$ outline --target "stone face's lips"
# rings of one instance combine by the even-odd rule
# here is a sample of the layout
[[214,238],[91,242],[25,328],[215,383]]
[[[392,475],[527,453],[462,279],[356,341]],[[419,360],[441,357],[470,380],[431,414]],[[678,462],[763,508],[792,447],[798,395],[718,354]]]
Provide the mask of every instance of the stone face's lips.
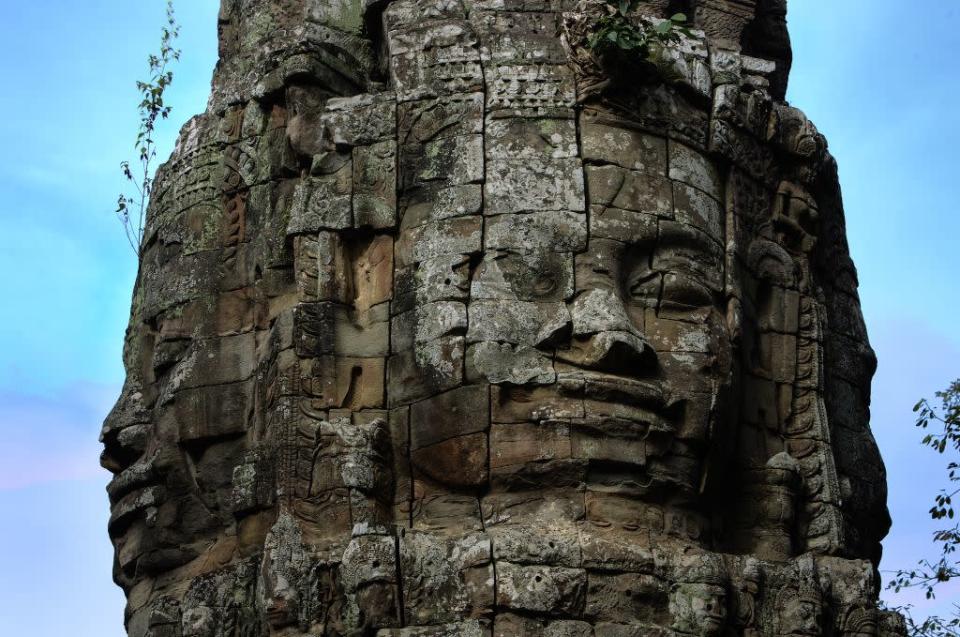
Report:
[[710,611],[705,618],[705,620],[709,625],[718,627],[722,627],[726,620],[726,616],[715,611]]
[[122,541],[126,532],[137,516],[143,516],[149,508],[159,507],[165,494],[165,490],[158,479],[151,460],[141,459],[114,477],[106,487],[111,503],[111,515],[108,525],[110,536],[116,541]]
[[664,393],[659,382],[642,380],[606,373],[583,370],[559,373],[558,378],[564,393],[577,394],[596,400],[629,404],[659,410],[665,408],[666,404]]
[[131,492],[150,487],[158,483],[153,467],[153,460],[140,460],[114,476],[107,486],[107,491],[112,503],[116,503],[122,498]]
[[132,518],[149,508],[158,506],[163,496],[163,488],[159,486],[152,486],[140,489],[127,494],[111,507],[111,516],[108,524],[108,528],[114,537],[121,535],[128,525]]

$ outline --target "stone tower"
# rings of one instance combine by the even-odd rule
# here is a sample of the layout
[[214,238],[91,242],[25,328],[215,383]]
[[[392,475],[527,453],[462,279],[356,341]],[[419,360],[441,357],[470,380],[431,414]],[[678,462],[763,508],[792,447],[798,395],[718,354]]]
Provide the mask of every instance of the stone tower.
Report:
[[185,125],[172,158],[158,171],[126,341],[127,382],[103,429],[103,464],[116,474],[109,487],[116,580],[128,594],[126,627],[130,637],[390,637],[893,636],[904,631],[898,617],[877,610],[879,545],[889,526],[883,465],[868,425],[869,388],[875,362],[865,332],[847,243],[835,163],[816,128],[783,100],[791,57],[784,0],[659,0],[640,3],[638,14],[658,19],[685,10],[697,30],[660,54],[659,72],[610,63],[585,46],[585,37],[606,8],[595,0],[227,0],[219,17],[220,54],[208,110]]

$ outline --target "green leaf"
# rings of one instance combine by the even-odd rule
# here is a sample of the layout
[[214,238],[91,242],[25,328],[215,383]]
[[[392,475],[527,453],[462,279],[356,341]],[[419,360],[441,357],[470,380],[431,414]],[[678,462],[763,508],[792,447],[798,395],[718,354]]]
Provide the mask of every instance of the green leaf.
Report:
[[674,23],[687,23],[687,15],[683,13],[677,13],[670,17],[670,21]]
[[668,21],[663,21],[655,27],[655,31],[659,34],[663,35],[669,33],[673,26],[672,22]]

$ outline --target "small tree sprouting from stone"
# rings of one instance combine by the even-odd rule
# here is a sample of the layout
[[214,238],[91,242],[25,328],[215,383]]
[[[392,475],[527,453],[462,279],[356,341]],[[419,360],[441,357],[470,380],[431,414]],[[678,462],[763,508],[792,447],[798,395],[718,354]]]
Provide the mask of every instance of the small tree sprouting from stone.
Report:
[[[933,505],[929,511],[932,519],[944,522],[944,527],[934,532],[933,539],[940,549],[940,556],[935,560],[921,559],[913,570],[898,570],[888,587],[898,592],[907,588],[923,589],[928,599],[934,599],[937,586],[960,578],[960,524],[954,522],[956,515],[952,499],[960,494],[960,379],[956,379],[946,390],[935,393],[940,402],[939,408],[934,407],[925,399],[918,402],[913,409],[917,415],[916,426],[926,431],[922,443],[941,454],[951,458],[946,467],[948,484],[935,495]],[[921,621],[916,621],[907,615],[910,634],[915,637],[960,637],[960,605],[956,605],[952,618],[933,616]]]
[[587,43],[590,49],[599,55],[612,55],[617,58],[627,58],[637,62],[658,65],[663,48],[671,44],[680,43],[681,35],[694,36],[687,26],[687,16],[679,12],[668,19],[656,23],[645,17],[632,17],[639,0],[605,0],[605,14],[597,20],[594,31],[588,36]]
[[146,213],[153,187],[153,163],[156,157],[156,146],[154,136],[158,119],[167,119],[172,109],[164,100],[165,91],[173,82],[173,73],[169,67],[180,58],[181,51],[173,46],[180,33],[180,26],[176,19],[172,0],[167,0],[165,23],[161,31],[161,39],[159,52],[148,56],[149,72],[148,79],[136,81],[142,99],[138,107],[140,123],[135,143],[138,158],[132,167],[130,161],[121,162],[121,169],[124,176],[134,188],[132,194],[122,193],[118,196],[116,213],[121,221],[129,244],[139,259],[141,252]]

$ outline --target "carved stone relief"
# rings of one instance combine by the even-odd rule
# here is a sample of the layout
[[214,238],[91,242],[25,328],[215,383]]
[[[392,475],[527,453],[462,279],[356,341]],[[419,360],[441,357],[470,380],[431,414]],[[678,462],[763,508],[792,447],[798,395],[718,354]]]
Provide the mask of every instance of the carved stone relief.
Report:
[[583,45],[598,3],[560,0],[399,0],[364,2],[224,0],[220,18],[221,55],[208,111],[185,125],[173,157],[158,172],[125,348],[127,385],[103,429],[103,464],[116,474],[109,488],[116,580],[128,594],[127,632],[136,637],[452,636],[903,635],[898,617],[878,611],[875,568],[886,527],[884,472],[867,421],[873,358],[862,322],[833,159],[812,123],[782,101],[789,61],[782,2],[736,0],[640,3],[652,18],[683,8],[695,19],[695,34],[667,51],[671,77],[632,82],[604,68]]

